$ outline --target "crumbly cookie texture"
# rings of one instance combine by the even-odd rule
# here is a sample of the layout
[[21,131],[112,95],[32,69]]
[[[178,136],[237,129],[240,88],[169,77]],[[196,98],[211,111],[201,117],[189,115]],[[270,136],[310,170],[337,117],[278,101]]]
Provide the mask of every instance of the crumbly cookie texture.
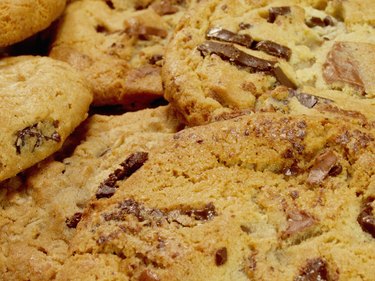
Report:
[[[111,184],[109,179],[116,181],[127,177],[123,163],[131,153],[140,152],[146,153],[152,149],[161,145],[179,129],[179,124],[168,107],[141,111],[135,113],[129,113],[119,116],[103,116],[95,115],[86,120],[75,134],[74,138],[81,138],[81,143],[70,157],[57,161],[50,159],[45,161],[37,167],[33,168],[25,175],[7,180],[1,184],[0,195],[0,280],[54,280],[58,271],[68,255],[68,245],[75,231],[76,226],[87,203],[97,192],[100,186],[104,189],[116,189],[117,184]],[[84,272],[85,268],[78,269]]]
[[178,24],[176,33],[167,47],[162,74],[166,92],[165,96],[178,110],[187,125],[197,125],[210,122],[237,111],[254,111],[258,98],[269,91],[280,85],[296,90],[308,86],[323,90],[340,90],[344,96],[356,96],[363,99],[373,99],[375,95],[375,31],[372,18],[375,5],[373,1],[350,0],[346,1],[261,1],[215,0],[213,1],[202,1]]
[[173,140],[153,154],[146,156],[139,152],[128,156],[140,168],[126,180],[118,181],[116,191],[109,196],[92,201],[83,214],[70,245],[71,256],[57,275],[57,280],[195,280],[373,280],[375,252],[374,196],[375,192],[375,131],[337,118],[300,115],[289,116],[277,113],[257,113],[184,130],[174,135]]
[[38,1],[30,0],[2,0],[0,3],[0,47],[4,47],[23,40],[46,28],[56,19],[61,15],[65,7],[66,0],[42,0]]
[[177,22],[187,7],[190,0],[183,1],[175,0],[163,0],[145,1],[141,0],[125,1],[84,0],[71,3],[66,10],[50,52],[50,56],[67,62],[82,72],[94,90],[94,105],[122,104],[127,110],[134,110],[145,107],[157,99],[163,98],[163,88],[161,78],[161,66],[163,62],[164,48]]
[[83,79],[72,67],[65,63],[44,57],[21,56],[13,58],[7,58],[0,60],[0,142],[1,146],[0,163],[0,181],[13,176],[47,157],[59,149],[68,136],[87,116],[87,112],[92,99],[92,93]]

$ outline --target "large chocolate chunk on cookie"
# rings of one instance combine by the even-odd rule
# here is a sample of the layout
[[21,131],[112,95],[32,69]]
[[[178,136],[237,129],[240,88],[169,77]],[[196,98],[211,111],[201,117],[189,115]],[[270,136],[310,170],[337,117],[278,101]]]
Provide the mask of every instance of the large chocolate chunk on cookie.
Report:
[[[375,31],[370,20],[359,21],[359,13],[366,13],[364,4],[354,0],[344,1],[312,1],[304,0],[282,1],[270,1],[208,0],[202,1],[178,24],[176,32],[167,47],[165,62],[162,73],[166,97],[178,110],[184,122],[190,125],[199,125],[217,120],[228,114],[254,111],[259,97],[280,86],[295,90],[308,86],[323,90],[341,90],[342,95],[370,99],[375,98]],[[369,12],[375,8],[374,1],[365,1],[369,7]],[[356,14],[356,18],[351,17],[351,13]],[[358,7],[358,13],[353,10]]]
[[59,149],[67,137],[87,116],[87,112],[92,99],[92,94],[82,77],[68,64],[48,58],[23,56],[25,57],[8,58],[0,60],[0,145],[1,149],[0,160],[0,181],[13,176],[47,157]]
[[138,0],[124,1],[85,0],[71,3],[67,8],[54,41],[50,55],[55,58],[65,61],[81,71],[86,77],[94,92],[94,105],[122,104],[128,110],[134,110],[148,106],[153,101],[163,96],[163,88],[160,73],[163,60],[164,48],[176,24],[190,1],[165,0],[143,1]]

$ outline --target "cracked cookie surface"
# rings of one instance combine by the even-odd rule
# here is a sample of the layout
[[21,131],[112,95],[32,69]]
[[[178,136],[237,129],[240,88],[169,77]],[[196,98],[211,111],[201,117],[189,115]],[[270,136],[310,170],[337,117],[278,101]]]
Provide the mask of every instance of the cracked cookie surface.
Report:
[[341,90],[342,95],[372,100],[375,96],[375,55],[375,32],[371,10],[375,9],[374,2],[354,0],[342,1],[297,1],[257,1],[217,0],[215,1],[201,1],[197,7],[178,24],[176,33],[167,47],[165,62],[162,73],[166,99],[176,107],[185,123],[192,125],[198,125],[221,119],[223,115],[234,113],[240,111],[254,111],[259,97],[281,85],[296,90],[308,86],[323,90]]
[[48,58],[23,56],[24,57],[7,58],[0,60],[0,126],[1,130],[0,139],[1,148],[0,163],[0,181],[13,176],[47,157],[59,149],[68,136],[87,116],[88,109],[92,99],[92,94],[82,77],[68,64]]
[[164,48],[177,22],[189,4],[190,0],[145,0],[120,1],[120,0],[105,1],[98,0],[94,1],[86,0],[71,3],[66,10],[57,33],[56,39],[52,46],[50,56],[68,62],[83,73],[91,85],[94,92],[94,105],[102,105],[119,104],[130,111],[146,107],[155,100],[162,98],[163,92],[160,71],[163,62]]

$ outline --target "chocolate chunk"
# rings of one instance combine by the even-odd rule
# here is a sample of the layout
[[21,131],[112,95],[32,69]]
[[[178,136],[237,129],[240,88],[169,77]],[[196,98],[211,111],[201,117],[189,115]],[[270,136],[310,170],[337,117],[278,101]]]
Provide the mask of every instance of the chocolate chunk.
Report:
[[113,2],[110,0],[106,0],[105,2],[107,6],[111,9],[115,9]]
[[109,177],[100,184],[97,192],[96,193],[96,199],[104,198],[108,198],[112,196],[115,192],[117,188],[117,181],[125,179],[129,177],[142,166],[148,159],[148,153],[144,152],[137,152],[132,154],[124,161],[120,165],[122,168],[116,170],[108,176]]
[[179,9],[176,6],[172,5],[171,1],[169,0],[162,0],[162,1],[154,3],[151,6],[151,8],[155,10],[156,13],[162,16],[165,15],[173,14],[177,12],[178,12]]
[[334,24],[333,19],[331,17],[327,16],[323,19],[322,19],[318,17],[312,17],[307,23],[306,21],[307,26],[311,27],[320,26],[320,27],[333,26]]
[[157,54],[158,55],[154,55],[149,58],[149,63],[153,65],[155,65],[155,64],[163,59],[163,55]]
[[153,272],[147,269],[143,271],[139,277],[138,281],[158,281],[160,280],[156,273]]
[[71,218],[67,218],[65,222],[67,226],[67,227],[72,228],[76,228],[78,223],[79,223],[82,217],[82,213],[80,212],[78,212],[74,214]]
[[[34,139],[34,144],[33,144],[31,152],[33,152],[36,148],[41,146],[44,140],[51,140],[56,142],[60,142],[61,141],[61,137],[58,132],[54,131],[50,136],[45,135],[42,130],[43,124],[43,122],[39,123],[34,124],[16,132],[16,139],[14,144],[16,148],[16,152],[17,154],[21,154],[21,149],[27,144],[25,143]],[[52,125],[53,127],[55,122],[54,121]]]
[[361,227],[363,231],[369,233],[374,239],[375,237],[375,217],[373,213],[373,208],[371,204],[375,199],[375,197],[369,197],[364,203],[361,211],[357,218],[357,221]]
[[227,60],[231,62],[236,65],[241,66],[249,67],[252,71],[259,72],[269,72],[269,73],[273,71],[275,62],[269,61],[255,57],[244,52],[235,47],[231,44],[228,44],[211,41],[207,41],[196,48],[201,52],[202,56],[207,56],[210,54],[215,54],[219,56],[224,60]]
[[210,202],[202,209],[190,209],[182,211],[181,213],[189,216],[194,218],[195,220],[206,221],[210,220],[217,215],[214,204],[211,202]]
[[317,96],[312,95],[305,93],[298,93],[297,91],[291,90],[290,89],[289,94],[292,97],[296,97],[299,102],[303,105],[308,108],[312,108],[317,104],[319,100]]
[[277,80],[280,84],[292,89],[296,89],[297,87],[294,82],[290,79],[289,78],[283,71],[283,70],[278,66],[273,69],[273,73]]
[[300,167],[299,167],[297,162],[295,160],[290,167],[284,169],[283,171],[284,175],[289,176],[293,176],[298,175],[301,171]]
[[215,264],[218,266],[220,266],[226,263],[227,261],[227,248],[225,247],[218,249],[215,254]]
[[253,26],[249,23],[242,23],[242,21],[239,25],[239,28],[242,30],[249,29]]
[[327,150],[319,155],[315,160],[315,162],[310,171],[307,181],[307,183],[312,184],[319,184],[328,176],[330,171],[336,164],[338,159],[334,152],[331,150]]
[[296,278],[295,276],[294,281],[329,281],[330,279],[329,274],[327,268],[327,264],[325,260],[321,258],[316,258],[314,259],[308,259],[306,265],[301,269],[300,273]]
[[263,40],[263,41],[258,42],[255,47],[256,50],[259,50],[264,52],[270,55],[275,56],[281,58],[283,58],[288,61],[290,59],[291,53],[291,49],[285,46],[279,44],[275,42],[267,40]]
[[99,33],[103,33],[107,34],[110,33],[110,32],[107,27],[106,27],[103,25],[97,25],[95,29],[97,30],[95,31]]
[[131,24],[127,29],[126,27],[125,32],[132,36],[138,36],[139,39],[144,40],[148,40],[150,35],[151,36],[156,36],[161,38],[165,38],[168,36],[168,32],[166,30],[151,26],[147,26],[140,24],[138,22]]
[[253,40],[250,35],[244,34],[237,34],[228,30],[221,28],[212,28],[207,31],[206,38],[209,39],[214,39],[220,41],[228,42],[230,43],[234,43],[250,48],[253,42]]
[[339,175],[342,171],[342,167],[339,163],[338,165],[333,166],[330,170],[328,174],[329,176],[333,176],[334,177]]
[[286,6],[282,6],[284,7],[271,7],[269,10],[268,22],[273,23],[274,23],[277,17],[277,16],[282,15],[286,15],[290,13],[291,11],[290,7]]
[[288,224],[287,228],[282,234],[282,238],[284,239],[290,237],[290,236],[307,228],[315,223],[315,219],[310,215],[304,211],[296,210],[288,210],[287,212],[287,216]]

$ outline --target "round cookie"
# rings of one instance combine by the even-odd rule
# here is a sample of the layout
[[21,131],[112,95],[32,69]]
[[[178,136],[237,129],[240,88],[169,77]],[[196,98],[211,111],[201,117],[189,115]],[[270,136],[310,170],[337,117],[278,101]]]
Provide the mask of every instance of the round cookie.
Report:
[[343,120],[321,116],[294,115],[290,116],[279,113],[257,113],[184,130],[174,135],[173,140],[149,155],[143,165],[127,180],[116,182],[119,186],[113,196],[92,201],[82,216],[70,246],[71,255],[57,275],[57,280],[119,280],[120,275],[125,280],[244,280],[372,280],[374,275],[375,243],[374,219],[375,213],[375,131]]
[[160,72],[165,46],[177,22],[191,0],[182,1],[174,0],[140,0],[124,1],[84,0],[71,3],[67,8],[58,30],[55,41],[52,45],[50,56],[67,62],[82,72],[89,82],[94,92],[94,105],[107,105],[118,104],[129,110],[135,110],[149,106],[153,101],[163,98],[163,89]]
[[13,58],[7,58],[0,60],[0,126],[1,130],[0,137],[1,150],[0,161],[0,181],[13,176],[47,157],[59,149],[67,137],[87,116],[87,112],[92,99],[92,94],[87,85],[81,77],[72,67],[65,63],[44,57],[21,56]]
[[[371,25],[371,14],[360,21],[360,13],[366,14],[366,6],[357,1],[309,1],[305,0],[283,1],[263,1],[215,0],[203,1],[178,24],[176,33],[168,44],[162,73],[166,99],[176,107],[185,123],[192,125],[198,125],[221,119],[223,115],[231,114],[240,111],[253,111],[260,96],[280,85],[296,90],[309,85],[318,89],[342,91],[343,95],[355,96],[372,100],[375,96],[375,30]],[[375,4],[371,1],[367,4],[373,9]]]
[[2,0],[0,3],[0,47],[4,47],[23,40],[40,31],[46,28],[58,17],[59,17],[65,8],[66,0],[43,0],[39,1],[29,0]]
[[73,143],[80,142],[69,157],[64,158],[59,155],[59,159],[54,160],[50,159],[44,161],[39,165],[28,170],[26,174],[4,181],[0,186],[0,280],[28,280],[49,281],[54,279],[62,264],[68,255],[69,242],[74,234],[81,213],[90,199],[95,196],[98,187],[116,170],[123,168],[120,164],[132,153],[147,152],[165,143],[179,128],[178,122],[167,106],[155,109],[141,111],[117,116],[106,116],[94,115],[87,119],[75,132],[73,136]]

